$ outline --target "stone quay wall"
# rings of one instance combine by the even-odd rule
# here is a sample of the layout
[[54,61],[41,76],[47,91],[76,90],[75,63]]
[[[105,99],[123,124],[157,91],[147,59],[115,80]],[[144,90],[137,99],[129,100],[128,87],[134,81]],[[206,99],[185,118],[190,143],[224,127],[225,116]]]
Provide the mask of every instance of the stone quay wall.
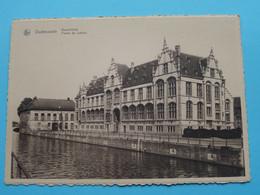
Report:
[[234,148],[222,146],[223,147],[211,146],[211,147],[196,145],[189,144],[173,143],[162,141],[155,141],[139,139],[130,139],[122,137],[123,138],[106,137],[89,135],[69,134],[65,132],[52,132],[30,131],[23,131],[22,133],[24,134],[43,137],[57,139],[82,143],[91,144],[109,147],[131,150],[135,151],[155,154],[178,158],[205,162],[229,166],[244,168],[243,149],[241,148]]

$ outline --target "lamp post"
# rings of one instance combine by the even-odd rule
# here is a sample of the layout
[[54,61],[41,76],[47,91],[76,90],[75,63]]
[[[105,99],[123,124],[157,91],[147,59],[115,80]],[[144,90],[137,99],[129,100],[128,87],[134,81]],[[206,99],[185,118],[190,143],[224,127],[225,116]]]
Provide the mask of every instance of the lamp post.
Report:
[[60,121],[61,121],[59,126],[61,131],[62,129],[63,123],[63,119],[62,110],[61,106],[59,106],[60,112],[61,110],[60,116],[61,114]]

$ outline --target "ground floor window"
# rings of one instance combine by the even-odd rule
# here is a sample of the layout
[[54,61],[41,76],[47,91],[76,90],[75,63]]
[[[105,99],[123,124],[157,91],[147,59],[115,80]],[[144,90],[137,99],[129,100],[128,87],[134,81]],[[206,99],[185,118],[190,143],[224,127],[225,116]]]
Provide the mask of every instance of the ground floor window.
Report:
[[68,123],[65,123],[65,129],[68,129]]
[[104,126],[102,125],[100,125],[100,129],[104,129]]
[[51,126],[51,123],[48,123],[48,128],[52,127]]
[[152,132],[152,126],[146,126],[146,131],[148,131]]
[[138,127],[138,131],[143,131],[143,126],[138,126],[137,129]]
[[86,129],[89,129],[89,125],[86,125]]
[[81,129],[84,129],[84,125],[81,125]]
[[92,125],[90,127],[92,131],[94,128],[94,126]]
[[98,125],[95,125],[95,129],[98,129]]
[[163,126],[159,125],[161,126],[157,126],[157,132],[163,132]]
[[168,126],[168,133],[174,133],[175,131],[175,126]]
[[71,123],[71,130],[74,130],[74,123]]
[[232,128],[229,126],[226,128],[229,130]]
[[130,130],[135,130],[135,126],[131,125],[130,128]]
[[199,126],[199,129],[203,129],[203,126]]

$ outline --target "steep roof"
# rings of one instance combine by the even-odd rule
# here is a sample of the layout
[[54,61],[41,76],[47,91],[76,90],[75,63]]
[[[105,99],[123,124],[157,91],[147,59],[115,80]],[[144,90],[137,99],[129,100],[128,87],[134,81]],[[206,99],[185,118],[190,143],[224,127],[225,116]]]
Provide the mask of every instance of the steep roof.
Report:
[[44,110],[61,111],[74,111],[75,105],[73,100],[63,99],[48,99],[41,98],[33,100],[33,102],[26,107],[25,110]]
[[156,69],[158,64],[158,60],[154,60],[137,66],[135,67],[134,68],[133,72],[131,72],[131,68],[128,69],[123,80],[122,88],[125,88],[134,86],[148,83],[152,82],[152,75],[153,67],[155,71]]
[[118,71],[119,75],[122,75],[123,77],[123,79],[126,73],[129,68],[127,65],[122,64],[118,64],[117,67],[118,67]]
[[[196,56],[183,53],[180,54],[181,74],[182,76],[187,77],[199,79],[203,79],[203,76],[200,64],[200,61],[204,58]],[[203,62],[204,64],[204,61]]]
[[98,94],[100,93],[104,93],[104,83],[107,77],[108,76],[103,76],[105,77],[101,77],[97,79],[98,80],[93,83],[91,82],[88,87],[89,87],[87,91],[87,96]]

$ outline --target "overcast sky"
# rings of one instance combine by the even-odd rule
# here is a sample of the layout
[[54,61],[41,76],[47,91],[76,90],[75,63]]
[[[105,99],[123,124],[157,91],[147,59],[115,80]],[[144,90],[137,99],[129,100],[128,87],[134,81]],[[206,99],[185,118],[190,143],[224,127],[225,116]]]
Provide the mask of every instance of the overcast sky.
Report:
[[[24,97],[53,98],[65,98],[69,97],[74,99],[79,89],[79,85],[84,82],[88,83],[94,76],[100,77],[107,73],[107,69],[110,65],[112,56],[116,62],[126,64],[130,67],[132,61],[136,65],[156,59],[162,48],[164,36],[166,38],[168,46],[173,50],[176,44],[181,46],[181,52],[206,57],[209,55],[211,47],[213,47],[215,56],[219,63],[219,68],[223,70],[223,73],[226,80],[226,86],[233,96],[244,96],[243,78],[243,70],[240,37],[240,26],[238,17],[189,17],[137,18],[84,19],[62,20],[17,21],[13,24],[11,45],[9,79],[8,114],[17,117],[16,110],[20,103]],[[78,29],[75,35],[61,35],[61,28],[62,29],[74,28]],[[48,33],[36,34],[34,30],[56,30],[58,33]],[[31,34],[27,36],[24,35],[24,29],[30,29]],[[77,32],[85,32],[88,34],[77,34]]]

